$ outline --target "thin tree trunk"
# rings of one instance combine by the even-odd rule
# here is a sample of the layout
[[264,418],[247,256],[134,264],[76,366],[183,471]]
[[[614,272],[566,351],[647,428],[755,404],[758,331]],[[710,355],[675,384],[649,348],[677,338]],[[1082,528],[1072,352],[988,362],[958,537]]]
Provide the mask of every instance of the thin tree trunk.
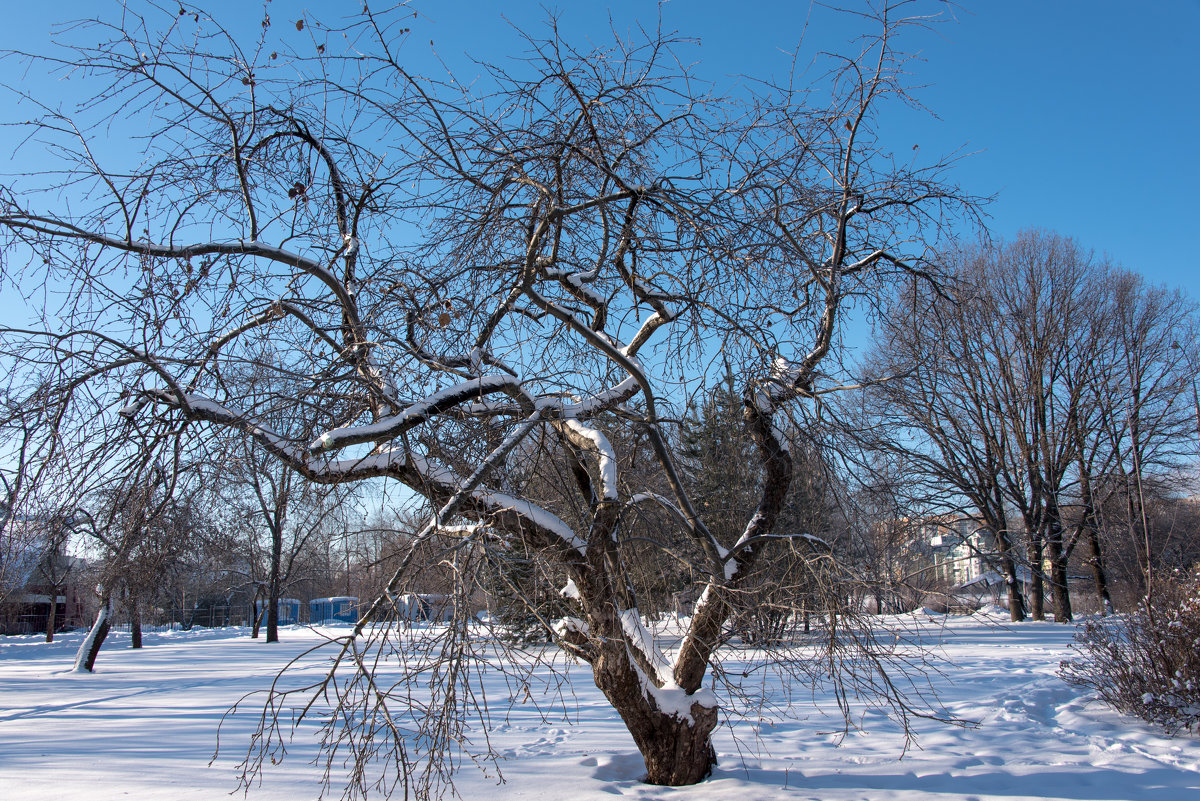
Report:
[[259,638],[261,625],[263,621],[263,614],[260,612],[259,603],[261,599],[261,590],[255,592],[251,605],[252,625],[252,631],[251,638],[255,639]]
[[1086,560],[1092,571],[1093,581],[1101,616],[1113,615],[1114,610],[1107,583],[1107,577],[1100,543],[1097,531],[1097,508],[1091,482],[1091,475],[1083,456],[1082,438],[1080,435],[1078,447],[1078,463],[1080,479],[1080,493],[1084,511],[1080,524],[1088,542],[1089,554]]
[[58,589],[55,585],[50,587],[50,606],[46,624],[45,637],[45,642],[52,643],[54,639],[54,634],[57,624],[57,601]]

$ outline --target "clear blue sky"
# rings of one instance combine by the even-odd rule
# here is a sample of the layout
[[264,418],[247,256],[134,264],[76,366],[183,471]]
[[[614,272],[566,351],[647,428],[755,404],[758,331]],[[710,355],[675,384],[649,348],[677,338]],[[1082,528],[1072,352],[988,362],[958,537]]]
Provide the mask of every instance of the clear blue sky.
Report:
[[[1057,230],[1147,276],[1150,282],[1180,287],[1200,301],[1200,272],[1192,243],[1200,229],[1200,88],[1195,42],[1200,36],[1200,0],[1115,1],[968,0],[952,10],[954,19],[908,40],[924,60],[913,65],[913,84],[926,86],[917,94],[940,119],[902,115],[884,137],[894,137],[899,151],[910,141],[926,154],[968,151],[955,176],[968,192],[998,196],[989,209],[992,231],[1006,237],[1029,225]],[[805,33],[804,52],[841,48],[851,29],[801,0],[672,0],[662,5],[663,28],[699,38],[703,73],[718,79],[742,73],[781,76],[787,71],[790,52]],[[610,13],[618,30],[656,23],[660,8],[645,0],[544,3],[519,0],[433,0],[415,5],[420,11],[409,46],[413,59],[426,59],[431,39],[442,56],[455,63],[465,52],[482,59],[502,59],[518,40],[501,16],[520,27],[540,24],[547,7],[561,10],[563,28],[572,37],[602,36]],[[36,48],[47,39],[50,24],[121,6],[118,0],[59,0],[51,3],[7,2],[0,47]],[[268,5],[274,21],[284,23],[304,9],[316,16],[332,16],[358,0],[275,0]],[[201,4],[231,27],[258,27],[262,7],[254,0],[221,0]],[[12,62],[0,62],[0,74],[8,83],[18,79]],[[12,153],[5,134],[0,133],[0,160]]]

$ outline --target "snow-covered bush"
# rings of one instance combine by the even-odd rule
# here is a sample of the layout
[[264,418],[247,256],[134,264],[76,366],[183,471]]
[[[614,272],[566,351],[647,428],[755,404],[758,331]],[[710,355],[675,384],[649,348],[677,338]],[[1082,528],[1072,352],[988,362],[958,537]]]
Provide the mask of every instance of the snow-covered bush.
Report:
[[1147,603],[1138,611],[1122,618],[1089,619],[1078,631],[1074,647],[1079,656],[1061,663],[1060,676],[1069,683],[1093,688],[1101,699],[1120,711],[1163,726],[1170,734],[1183,730],[1200,731],[1200,565],[1188,573],[1178,572],[1169,579],[1156,583]]

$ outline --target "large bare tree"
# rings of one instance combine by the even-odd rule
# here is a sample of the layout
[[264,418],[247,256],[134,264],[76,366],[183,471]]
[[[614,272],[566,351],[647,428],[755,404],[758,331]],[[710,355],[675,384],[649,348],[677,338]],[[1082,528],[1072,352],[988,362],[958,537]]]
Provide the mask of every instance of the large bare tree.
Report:
[[[676,785],[702,781],[716,761],[711,735],[721,713],[709,676],[767,545],[805,534],[776,528],[794,468],[779,422],[829,386],[842,316],[854,296],[874,297],[898,274],[926,280],[930,238],[965,205],[943,179],[945,162],[921,163],[908,144],[888,145],[878,124],[881,103],[907,101],[896,35],[916,20],[883,3],[866,18],[871,29],[821,75],[719,97],[690,73],[671,38],[654,31],[577,51],[551,22],[546,37],[520,41],[520,58],[465,81],[410,73],[402,50],[412,14],[363,12],[332,28],[311,19],[255,23],[258,38],[244,41],[192,9],[73,28],[69,45],[33,63],[86,79],[94,89],[70,115],[25,96],[20,114],[35,117],[28,135],[60,157],[54,172],[11,180],[2,191],[0,218],[8,254],[29,254],[29,275],[63,289],[69,299],[46,330],[4,332],[29,357],[71,366],[108,411],[132,422],[151,415],[184,429],[241,437],[309,481],[331,485],[386,477],[429,501],[432,514],[412,540],[413,554],[436,538],[454,571],[483,551],[534,554],[563,585],[573,613],[553,622],[558,646],[587,665],[645,757],[649,782]],[[389,586],[336,645],[337,711],[329,717],[329,764],[380,757],[407,783],[423,753],[435,757],[416,789],[434,792],[448,763],[437,756],[463,733],[461,711],[479,699],[458,685],[473,675],[460,664],[478,652],[464,613],[446,631],[453,659],[408,672],[408,682],[376,683],[373,650],[393,645],[385,626],[414,561],[404,558]],[[760,495],[732,548],[718,542],[680,477],[680,382],[701,383],[718,352],[739,383],[742,419],[756,447],[754,462],[733,468],[761,472]],[[677,642],[659,641],[624,575],[629,525],[652,507],[674,534],[655,538],[654,559],[688,559],[701,579]],[[841,625],[831,605],[828,647],[809,660],[848,691],[869,689],[904,710],[873,640]],[[128,130],[139,135],[139,155],[111,167],[103,138]],[[271,697],[259,755],[277,748],[279,698]],[[435,695],[419,708],[407,707],[418,679]],[[230,378],[252,369],[260,384],[252,395]],[[558,485],[535,479],[539,465],[565,478]]]

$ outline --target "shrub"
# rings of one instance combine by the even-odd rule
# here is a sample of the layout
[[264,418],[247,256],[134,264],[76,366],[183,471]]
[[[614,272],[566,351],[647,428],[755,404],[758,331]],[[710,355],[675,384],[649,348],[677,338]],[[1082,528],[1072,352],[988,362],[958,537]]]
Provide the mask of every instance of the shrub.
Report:
[[1168,580],[1156,583],[1147,603],[1138,611],[1123,617],[1088,620],[1077,633],[1073,647],[1078,656],[1061,663],[1059,675],[1068,683],[1091,688],[1107,703],[1119,711],[1160,725],[1171,735],[1182,730],[1200,731],[1200,566],[1185,574],[1178,571]]

